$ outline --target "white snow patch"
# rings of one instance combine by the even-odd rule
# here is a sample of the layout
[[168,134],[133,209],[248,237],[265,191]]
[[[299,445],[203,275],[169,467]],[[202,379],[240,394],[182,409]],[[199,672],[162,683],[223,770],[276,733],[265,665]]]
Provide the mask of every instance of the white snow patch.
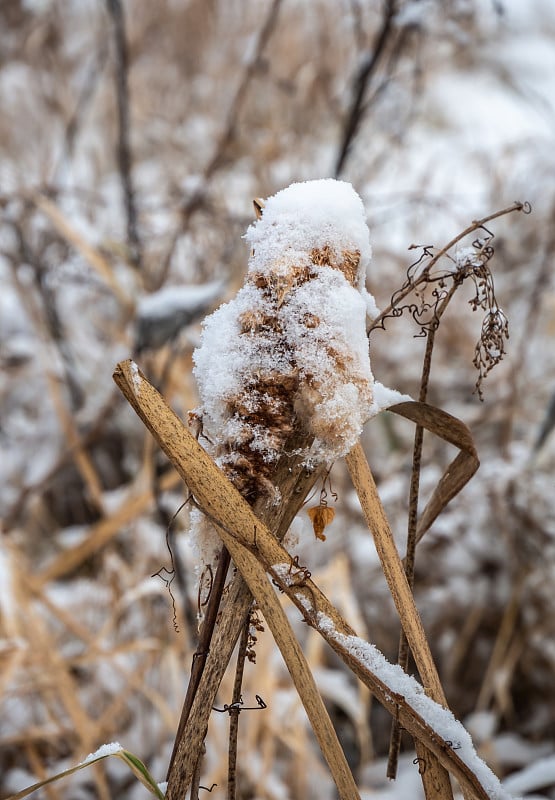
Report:
[[181,312],[185,314],[193,314],[200,308],[204,308],[218,298],[225,285],[223,281],[219,280],[199,285],[168,286],[141,298],[137,305],[137,313],[140,318],[156,318],[164,317]]
[[366,310],[367,316],[372,323],[379,315],[381,313],[372,294],[371,294],[364,288],[362,288],[361,293],[364,300],[366,304]]
[[456,250],[455,257],[456,264],[459,269],[469,266],[479,267],[483,265],[485,258],[478,249],[473,246],[467,246],[463,247],[460,247]]
[[390,663],[374,645],[354,635],[347,636],[337,631],[333,622],[327,615],[320,612],[316,615],[316,627],[345,647],[358,662],[369,669],[395,694],[402,695],[409,706],[413,708],[442,739],[452,742],[458,756],[477,776],[491,800],[511,800],[511,796],[491,770],[477,755],[469,733],[450,711],[441,706],[426,695],[422,686],[398,665]]
[[17,601],[14,595],[14,589],[12,577],[15,573],[12,563],[10,553],[6,547],[0,546],[0,585],[3,589],[0,593],[0,608],[7,630],[13,624],[12,621],[16,618],[17,606]]
[[117,742],[111,742],[113,743],[108,743],[101,746],[94,752],[89,754],[80,764],[86,764],[101,758],[103,758],[123,751],[125,749]]
[[412,2],[408,2],[394,15],[394,22],[397,27],[425,26],[430,16],[432,16],[436,9],[433,0],[412,0]]
[[497,725],[497,718],[495,713],[491,711],[475,711],[468,716],[465,720],[465,725],[467,729],[471,734],[474,740],[479,744],[490,741],[495,732]]
[[362,291],[367,268],[371,258],[371,250],[365,210],[360,198],[349,183],[330,179],[324,179],[292,184],[268,199],[265,204],[262,218],[250,226],[245,237],[255,251],[250,263],[256,269],[272,269],[276,262],[305,263],[312,249],[327,244],[339,250],[359,250],[361,258],[358,287]]
[[133,360],[130,365],[132,377],[133,386],[135,394],[138,395],[140,394],[142,381],[139,371],[139,367]]
[[409,395],[401,393],[397,390],[391,389],[376,381],[375,381],[373,386],[374,402],[374,413],[376,414],[396,404],[404,402],[412,402],[413,398]]
[[280,563],[272,565],[271,570],[272,575],[284,586],[288,587],[293,586],[298,583],[299,571],[290,563]]
[[546,787],[555,786],[555,754],[549,757],[541,759],[505,779],[504,784],[506,790],[519,793],[527,793]]
[[221,540],[213,527],[202,512],[194,507],[190,512],[190,519],[191,531],[187,541],[193,552],[193,557],[197,565],[197,579],[200,580],[204,566],[208,564],[214,565],[222,546]]

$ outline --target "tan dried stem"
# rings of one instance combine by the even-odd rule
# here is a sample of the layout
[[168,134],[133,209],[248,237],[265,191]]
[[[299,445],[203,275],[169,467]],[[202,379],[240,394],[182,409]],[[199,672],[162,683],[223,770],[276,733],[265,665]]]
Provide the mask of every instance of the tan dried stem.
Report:
[[[344,771],[344,756],[337,752],[334,733],[299,645],[266,574],[268,572],[298,608],[306,622],[315,628],[391,714],[397,714],[402,725],[450,772],[457,778],[469,795],[485,800],[489,796],[477,775],[460,757],[449,742],[442,738],[402,695],[396,694],[362,658],[356,655],[343,639],[354,635],[354,631],[305,573],[298,576],[299,581],[287,579],[275,565],[292,565],[291,557],[218,468],[161,397],[130,361],[118,364],[114,379],[134,409],[155,437],[195,497],[200,507],[217,527],[223,541],[256,600],[283,655],[337,784],[340,797],[357,797],[350,773]],[[410,623],[410,637],[416,653],[420,653],[432,689],[438,697],[443,694],[423,642],[417,634],[418,622],[416,616]],[[203,722],[199,735],[182,742],[179,751],[179,767],[185,769],[188,760],[200,751],[194,745],[203,740],[206,726]],[[184,784],[180,774],[170,775],[167,797],[172,800],[184,795]],[[241,597],[243,589],[237,584],[230,593],[228,607]],[[409,591],[406,607],[413,602]],[[216,639],[221,632],[218,625]]]

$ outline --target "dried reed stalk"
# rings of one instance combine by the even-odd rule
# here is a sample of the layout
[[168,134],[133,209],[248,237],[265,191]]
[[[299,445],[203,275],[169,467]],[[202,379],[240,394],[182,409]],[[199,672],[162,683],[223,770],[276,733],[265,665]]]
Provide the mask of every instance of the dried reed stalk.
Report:
[[[202,510],[216,526],[237,567],[254,595],[280,648],[313,724],[321,745],[328,759],[337,759],[335,779],[341,786],[341,796],[357,797],[345,787],[350,775],[340,773],[334,742],[335,734],[328,738],[327,715],[319,713],[321,702],[299,646],[265,573],[269,573],[298,608],[306,622],[315,628],[392,715],[397,715],[403,727],[430,752],[434,754],[441,765],[455,776],[469,796],[486,800],[488,793],[478,777],[456,752],[401,695],[395,694],[365,662],[354,654],[342,640],[342,636],[352,636],[354,631],[302,569],[297,581],[284,580],[282,572],[273,565],[292,565],[290,556],[214,463],[159,394],[144,378],[131,361],[117,365],[114,378],[126,398],[157,440],[191,490]],[[185,765],[196,742],[203,742],[205,724],[198,739],[183,741],[179,749]],[[177,775],[168,787],[168,800],[182,796],[183,783]],[[231,605],[242,596],[242,587],[235,585],[227,602]],[[221,633],[218,625],[213,644],[213,650]],[[196,762],[198,747],[191,760]]]
[[[183,796],[194,774],[196,763],[214,698],[238,637],[246,621],[251,607],[253,594],[274,634],[314,728],[323,752],[342,798],[357,798],[359,793],[305,658],[271,586],[266,579],[264,570],[250,554],[241,553],[234,541],[233,548],[224,540],[242,574],[247,570],[252,575],[248,585],[241,577],[234,581],[226,597],[226,603],[212,640],[209,655],[185,725],[178,732],[173,769],[169,772],[168,798]],[[285,532],[315,477],[298,465],[296,471],[286,464],[282,464],[276,476],[278,486],[294,497],[293,502],[280,507],[270,506],[268,516],[272,518],[277,533]],[[206,472],[205,465],[200,461],[194,478],[186,482],[197,499],[204,497],[212,484],[212,476]],[[233,525],[233,518],[246,506],[255,520],[253,512],[234,488],[233,493],[241,500],[238,508],[235,502],[228,506],[227,524]],[[209,519],[219,520],[222,499],[214,496],[215,505],[202,506]],[[148,386],[151,396],[163,400],[143,377],[141,385],[146,388],[138,396],[143,400]],[[204,452],[175,415],[174,420],[200,451]],[[128,361],[126,389],[134,386]],[[123,389],[120,365],[115,375],[116,383]],[[156,434],[147,418],[140,415],[162,445],[160,437]],[[217,470],[209,457],[204,455],[210,465]],[[253,592],[252,581],[256,581],[257,591]]]
[[[357,444],[347,456],[346,461],[350,475],[358,495],[365,518],[372,533],[380,562],[401,621],[402,628],[408,641],[427,693],[439,704],[447,706],[446,699],[429,646],[400,557],[371,472],[361,445]],[[445,799],[453,797],[448,771],[440,765],[436,757],[425,749],[418,740],[414,740],[418,757],[426,762],[426,769],[421,773],[427,799],[432,798]]]

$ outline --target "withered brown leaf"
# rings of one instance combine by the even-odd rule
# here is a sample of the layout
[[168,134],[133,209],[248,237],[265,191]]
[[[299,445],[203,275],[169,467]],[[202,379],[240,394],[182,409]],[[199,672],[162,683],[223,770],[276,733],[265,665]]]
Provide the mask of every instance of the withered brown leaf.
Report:
[[307,511],[312,523],[315,536],[320,540],[324,541],[326,537],[323,532],[325,527],[333,521],[335,514],[335,510],[327,506],[320,505],[307,509]]

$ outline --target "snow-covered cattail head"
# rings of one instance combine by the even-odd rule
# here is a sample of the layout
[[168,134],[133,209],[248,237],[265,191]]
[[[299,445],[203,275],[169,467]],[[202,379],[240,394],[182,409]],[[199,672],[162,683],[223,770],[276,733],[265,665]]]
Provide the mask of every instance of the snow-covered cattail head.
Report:
[[275,464],[294,431],[314,436],[314,442],[306,456],[314,463],[329,462],[347,453],[357,441],[365,421],[373,414],[373,378],[371,374],[365,324],[367,311],[376,309],[372,299],[365,291],[365,279],[371,251],[363,204],[350,184],[333,180],[321,180],[291,185],[265,201],[260,218],[250,226],[245,237],[252,247],[245,284],[234,299],[205,320],[201,344],[194,356],[204,429],[214,443],[217,460],[245,497],[252,501],[262,494],[271,494],[271,476]]
[[296,183],[280,191],[265,202],[261,216],[248,230],[245,237],[254,251],[249,263],[249,274],[258,271],[271,273],[290,272],[292,267],[299,268],[321,264],[341,269],[351,285],[360,290],[364,289],[367,269],[371,259],[371,250],[364,206],[360,198],[349,183],[330,179],[323,179],[302,183]]

